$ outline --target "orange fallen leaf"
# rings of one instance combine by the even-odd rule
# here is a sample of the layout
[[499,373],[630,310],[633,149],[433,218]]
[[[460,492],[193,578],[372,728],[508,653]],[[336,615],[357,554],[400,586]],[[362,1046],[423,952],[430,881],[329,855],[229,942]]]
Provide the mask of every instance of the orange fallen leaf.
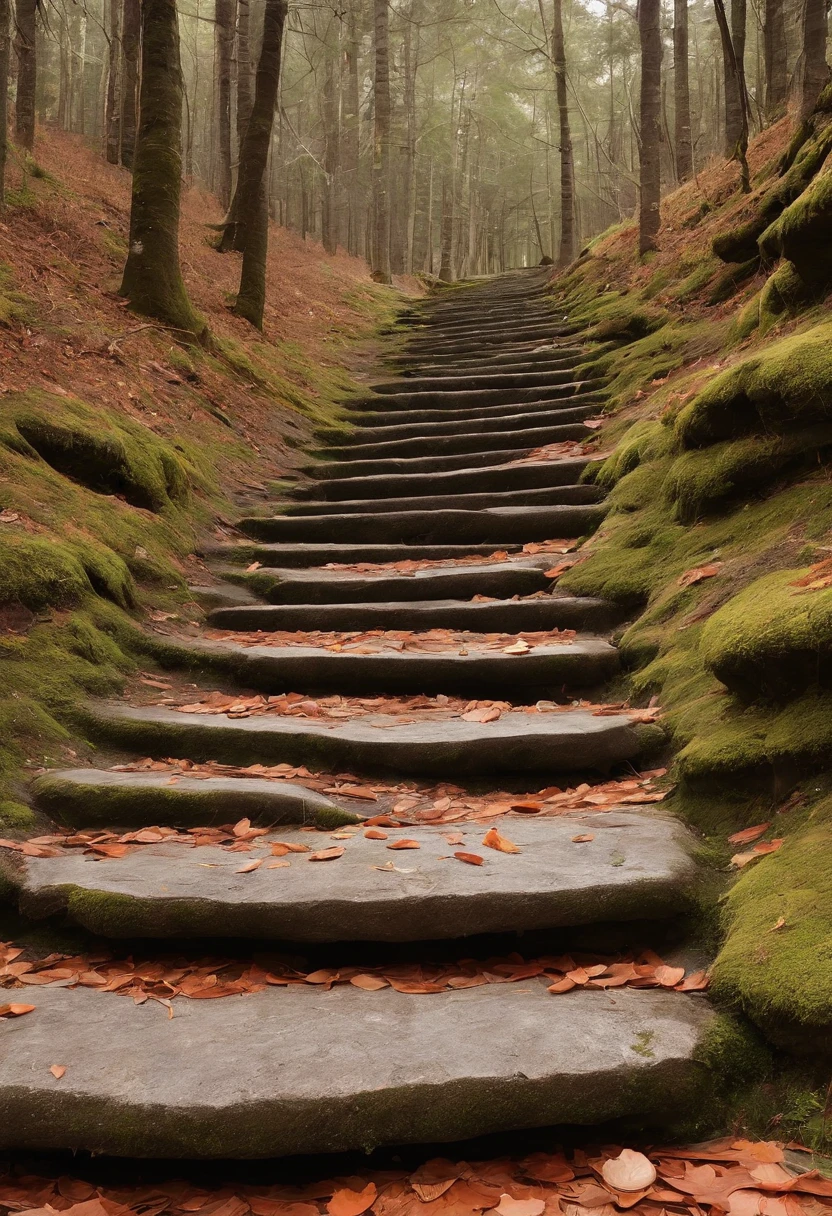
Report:
[[685,967],[673,967],[665,965],[660,965],[655,968],[654,975],[660,986],[669,988],[674,987],[684,979],[685,973]]
[[345,852],[345,846],[334,846],[319,851],[310,853],[307,860],[311,862],[315,862],[326,861],[340,858]]
[[362,1216],[373,1204],[377,1198],[378,1192],[375,1183],[371,1181],[362,1191],[358,1192],[347,1188],[336,1191],[327,1204],[327,1212],[332,1216]]
[[421,846],[418,841],[411,839],[399,839],[387,845],[386,848],[393,850],[400,850],[419,849]]
[[362,973],[351,977],[349,982],[353,985],[365,991],[375,991],[380,990],[389,986],[388,981],[373,975]]
[[679,587],[685,588],[690,586],[695,585],[704,580],[715,576],[719,573],[723,565],[722,561],[713,563],[691,569],[682,574],[677,581]]
[[364,831],[364,836],[366,839],[377,840],[384,840],[388,839],[388,834],[380,829],[370,828]]
[[579,834],[571,838],[573,843],[584,843],[591,842],[595,839],[594,834]]
[[750,851],[736,854],[731,858],[731,864],[737,868],[743,868],[747,865],[763,856],[777,851],[785,841],[781,838],[766,842],[757,842]]
[[63,1065],[53,1064],[48,1071],[59,1081],[65,1074],[67,1070],[66,1066]]
[[497,1207],[493,1209],[497,1216],[542,1216],[546,1209],[546,1202],[541,1199],[534,1198],[518,1200],[504,1192]]
[[754,842],[762,836],[768,829],[771,825],[769,821],[746,828],[737,832],[728,837],[728,842],[732,844],[746,844]]
[[497,851],[510,854],[516,854],[522,852],[519,847],[499,833],[496,828],[491,828],[486,834],[483,839],[482,844]]
[[277,857],[284,856],[289,853],[306,853],[310,851],[308,846],[303,844],[280,842],[271,842],[271,851],[272,855]]
[[260,858],[248,862],[236,870],[235,873],[242,874],[252,872],[260,867],[264,860]]
[[480,866],[484,864],[484,859],[480,856],[469,852],[457,851],[452,855],[457,859],[468,864]]
[[5,1017],[10,1016],[17,1017],[32,1012],[36,1007],[32,1005],[13,1003],[0,1005],[0,1017]]

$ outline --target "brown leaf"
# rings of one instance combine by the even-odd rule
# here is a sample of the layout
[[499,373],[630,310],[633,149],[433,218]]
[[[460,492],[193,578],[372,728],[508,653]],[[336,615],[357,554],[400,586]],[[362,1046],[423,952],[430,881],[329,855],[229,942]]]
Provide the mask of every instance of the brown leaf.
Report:
[[461,851],[457,851],[452,855],[457,859],[468,864],[480,866],[484,864],[484,858],[478,855],[472,853]]
[[755,825],[737,832],[728,837],[728,842],[732,844],[749,844],[759,839],[768,829],[771,825],[769,821],[764,823]]
[[571,838],[573,843],[586,843],[594,841],[595,837],[594,834],[579,834]]
[[507,1193],[502,1193],[498,1207],[493,1209],[497,1216],[542,1216],[546,1209],[546,1203],[544,1199],[533,1198],[518,1200],[513,1198]]
[[10,1016],[15,1017],[23,1015],[34,1011],[36,1007],[32,1005],[16,1003],[0,1004],[0,1017],[5,1017]]
[[319,862],[337,859],[343,856],[345,852],[345,846],[334,846],[319,851],[310,853],[307,860],[311,862]]
[[419,849],[421,846],[418,841],[411,839],[399,839],[387,845],[386,848],[393,850],[400,850]]
[[388,981],[378,976],[362,973],[351,977],[349,982],[353,985],[365,991],[377,991],[389,986]]
[[235,871],[235,873],[242,874],[252,872],[260,867],[263,863],[263,859],[259,858],[246,863]]
[[50,1073],[54,1076],[56,1080],[60,1080],[65,1074],[67,1070],[66,1066],[62,1065],[54,1064],[49,1069]]
[[695,585],[704,580],[718,575],[723,565],[722,561],[713,563],[691,569],[682,574],[677,581],[679,587],[685,588],[690,586]]
[[362,1216],[373,1204],[377,1198],[378,1192],[375,1183],[371,1181],[362,1191],[358,1192],[348,1189],[337,1190],[327,1204],[327,1212],[332,1216]]
[[364,836],[366,839],[377,840],[384,840],[388,839],[388,833],[387,833],[380,829],[373,828],[369,828],[364,831]]
[[485,835],[482,842],[485,846],[500,852],[511,854],[517,854],[522,851],[519,847],[499,833],[496,828],[491,828]]

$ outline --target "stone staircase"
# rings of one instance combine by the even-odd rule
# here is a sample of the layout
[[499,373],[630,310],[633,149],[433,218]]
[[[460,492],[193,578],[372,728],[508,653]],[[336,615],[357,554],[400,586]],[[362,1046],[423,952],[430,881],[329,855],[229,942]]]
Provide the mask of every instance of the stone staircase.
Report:
[[[91,956],[165,956],[238,958],[259,968],[255,990],[217,1000],[132,1001],[72,974],[25,988],[35,1012],[0,1024],[0,1146],[162,1157],[258,1157],[453,1140],[514,1129],[623,1120],[651,1126],[685,1111],[704,1079],[703,1048],[714,1016],[704,997],[655,980],[587,987],[580,976],[590,959],[655,949],[684,968],[683,924],[698,882],[690,834],[665,811],[635,804],[549,816],[527,793],[633,773],[657,731],[626,711],[598,713],[573,699],[598,692],[617,671],[610,605],[557,593],[547,572],[572,540],[593,531],[605,514],[597,490],[579,481],[590,457],[535,458],[535,448],[587,438],[584,420],[598,412],[604,385],[579,378],[582,349],[550,309],[544,272],[526,271],[453,289],[403,313],[409,336],[388,360],[399,373],[348,404],[354,430],[329,434],[288,501],[239,521],[240,540],[205,551],[220,582],[199,592],[211,608],[205,637],[170,637],[170,696],[140,688],[124,701],[89,706],[87,728],[101,746],[102,768],[47,773],[34,783],[35,802],[52,819],[72,830],[200,829],[248,820],[267,829],[242,857],[216,840],[192,848],[168,836],[114,857],[75,847],[4,855],[2,876],[25,921],[69,922],[87,934]],[[488,816],[436,823],[398,809],[395,783],[445,782],[519,804],[494,822],[519,852],[483,847]],[[416,961],[428,990],[338,981],[365,968],[412,968]],[[428,648],[395,647],[394,632],[456,631]],[[317,633],[379,631],[377,647],[324,642]],[[434,965],[464,959],[458,985],[430,988]],[[579,978],[559,984],[531,961],[555,954]],[[291,781],[234,772],[234,766],[283,765],[299,768]],[[183,762],[130,772],[129,761],[146,756]],[[371,804],[343,789],[377,779]],[[287,981],[286,958],[318,982]],[[308,865],[309,848],[336,851],[332,860]],[[382,827],[365,831],[361,816],[382,817]],[[540,633],[524,651],[519,634]]]

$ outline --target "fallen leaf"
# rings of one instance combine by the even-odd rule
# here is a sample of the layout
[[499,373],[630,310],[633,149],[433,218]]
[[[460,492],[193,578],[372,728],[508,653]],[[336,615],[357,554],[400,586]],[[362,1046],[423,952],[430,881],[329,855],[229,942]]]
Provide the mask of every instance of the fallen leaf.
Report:
[[377,991],[389,986],[389,982],[381,978],[381,977],[363,973],[351,977],[349,982],[353,985],[365,991]]
[[728,842],[732,844],[749,844],[759,839],[768,829],[771,825],[769,821],[764,823],[755,825],[737,832],[728,837]]
[[775,932],[780,930],[784,928],[786,924],[785,918],[781,916],[768,930],[770,932]]
[[504,648],[503,653],[511,655],[524,655],[529,653],[532,649],[528,643],[522,639],[518,639],[515,643]]
[[[517,854],[522,851],[519,847],[499,833],[496,828],[491,828],[486,834],[483,839],[482,844],[497,851],[510,854]],[[459,853],[454,855],[459,857]]]
[[13,1003],[0,1005],[0,1017],[5,1017],[10,1016],[15,1017],[23,1015],[34,1011],[36,1007],[32,1005]]
[[384,840],[388,839],[388,833],[376,828],[369,828],[364,831],[364,836],[366,839],[377,840]]
[[326,861],[340,858],[345,852],[345,846],[334,846],[319,851],[310,853],[307,860],[311,862],[315,862]]
[[542,1216],[546,1209],[546,1202],[541,1199],[534,1198],[519,1200],[512,1198],[508,1193],[503,1193],[500,1198],[500,1203],[492,1210],[499,1216]]
[[263,859],[259,858],[248,862],[236,870],[235,873],[242,874],[251,872],[259,868],[263,864]]
[[594,834],[581,834],[572,837],[571,839],[573,843],[584,843],[591,842],[595,839]]
[[457,859],[468,864],[480,866],[484,864],[484,859],[480,856],[469,852],[457,851],[452,855]]
[[49,1070],[56,1080],[60,1080],[65,1074],[67,1070],[66,1066],[63,1065],[53,1064]]
[[359,1192],[349,1189],[337,1190],[327,1204],[327,1212],[332,1216],[360,1216],[370,1208],[376,1200],[378,1193],[375,1183],[371,1181],[363,1190]]
[[411,839],[399,839],[387,845],[386,848],[393,850],[400,850],[419,849],[421,846],[418,841]]
[[626,1192],[642,1191],[651,1186],[657,1177],[656,1168],[644,1154],[630,1149],[624,1148],[617,1158],[611,1158],[604,1162],[601,1171],[604,1181],[615,1190]]
[[683,588],[695,585],[704,580],[715,576],[719,573],[723,565],[722,561],[713,563],[691,569],[682,574],[677,581],[679,587]]

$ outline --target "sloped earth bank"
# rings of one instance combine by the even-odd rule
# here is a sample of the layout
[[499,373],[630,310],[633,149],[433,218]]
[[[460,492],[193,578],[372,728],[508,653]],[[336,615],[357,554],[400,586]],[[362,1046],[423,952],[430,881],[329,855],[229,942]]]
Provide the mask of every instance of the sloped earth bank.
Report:
[[[694,836],[664,810],[658,709],[604,701],[619,661],[608,632],[617,612],[601,597],[569,597],[554,584],[607,511],[601,490],[585,483],[605,381],[585,370],[587,352],[551,311],[546,274],[529,270],[452,289],[405,313],[388,357],[397,375],[347,402],[352,430],[326,434],[291,498],[238,522],[240,539],[210,551],[217,579],[192,590],[212,606],[205,631],[188,633],[158,613],[163,674],[144,674],[119,702],[89,703],[85,728],[103,749],[101,769],[45,773],[32,789],[37,804],[60,828],[3,844],[3,887],[21,915],[21,943],[3,947],[5,1051],[0,1059],[0,1144],[11,1149],[79,1150],[129,1157],[254,1158],[448,1141],[535,1128],[605,1124],[605,1133],[716,1128],[763,1058],[741,1023],[714,1010],[706,997],[708,952],[694,926],[707,882]],[[31,926],[64,926],[63,946]]]

